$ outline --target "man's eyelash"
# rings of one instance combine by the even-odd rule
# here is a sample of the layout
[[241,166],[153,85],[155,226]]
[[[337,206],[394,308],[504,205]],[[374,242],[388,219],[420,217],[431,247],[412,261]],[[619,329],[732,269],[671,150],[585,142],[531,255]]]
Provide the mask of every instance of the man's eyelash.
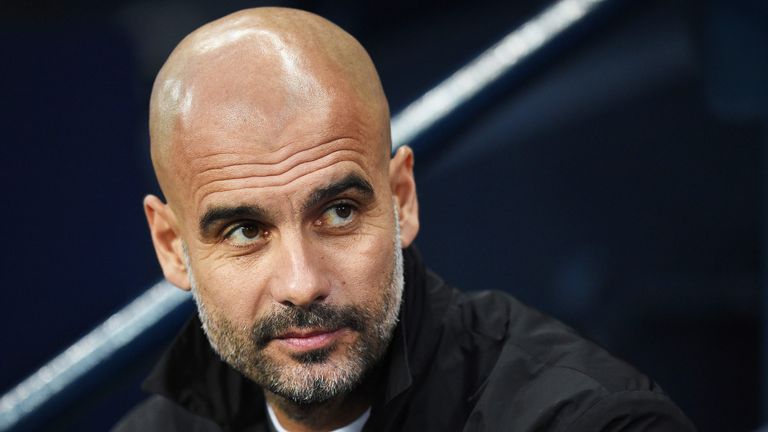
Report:
[[339,201],[329,204],[331,205],[326,206],[324,211],[323,212],[337,208],[343,206],[348,207],[354,210],[358,210],[358,206],[353,202],[345,200],[341,200],[343,201]]
[[263,225],[259,223],[251,221],[241,221],[226,225],[222,231],[222,237],[227,238],[231,237],[235,233],[240,229],[245,227],[252,226],[260,230],[260,231],[264,231]]

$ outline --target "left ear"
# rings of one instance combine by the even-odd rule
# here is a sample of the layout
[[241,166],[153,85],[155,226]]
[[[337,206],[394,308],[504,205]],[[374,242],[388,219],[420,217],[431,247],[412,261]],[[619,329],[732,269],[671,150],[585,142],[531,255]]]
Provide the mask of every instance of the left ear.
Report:
[[389,162],[389,177],[391,190],[398,206],[401,242],[403,248],[407,247],[414,241],[419,229],[418,206],[415,181],[413,172],[414,158],[412,149],[406,146],[401,146]]

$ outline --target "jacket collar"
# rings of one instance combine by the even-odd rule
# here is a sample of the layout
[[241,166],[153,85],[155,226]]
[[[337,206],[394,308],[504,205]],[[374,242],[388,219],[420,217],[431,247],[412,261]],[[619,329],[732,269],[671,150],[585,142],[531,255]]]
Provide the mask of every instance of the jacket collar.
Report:
[[[194,414],[211,419],[227,430],[241,430],[250,425],[266,421],[265,410],[252,408],[264,406],[264,398],[260,388],[220,359],[208,342],[196,313],[187,323],[157,364],[143,385],[144,390],[161,395],[175,402]],[[383,389],[374,402],[374,414],[384,409],[410,388],[416,375],[427,366],[436,340],[437,324],[430,311],[433,307],[426,307],[425,296],[429,285],[435,285],[433,279],[442,284],[432,273],[428,274],[415,247],[404,249],[404,272],[405,286],[399,321],[388,353],[384,361]]]

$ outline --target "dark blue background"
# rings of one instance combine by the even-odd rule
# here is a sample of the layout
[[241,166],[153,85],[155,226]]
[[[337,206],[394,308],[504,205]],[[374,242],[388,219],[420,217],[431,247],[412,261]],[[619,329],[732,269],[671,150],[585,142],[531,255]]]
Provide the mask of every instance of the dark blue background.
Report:
[[[443,123],[429,136],[415,143],[422,230],[417,241],[429,265],[464,289],[500,288],[562,319],[656,378],[703,431],[752,430],[760,423],[761,344],[760,315],[764,227],[766,126],[768,119],[768,8],[764,2],[715,0],[708,1],[614,1],[604,14],[498,85],[470,110]],[[94,4],[82,1],[66,3],[38,2],[0,5],[0,118],[3,201],[3,250],[0,391],[5,391],[160,278],[141,209],[142,195],[156,190],[147,151],[146,110],[152,78],[179,38],[204,22],[258,2],[118,2]],[[299,2],[279,3],[312,10],[340,24],[363,42],[377,64],[394,114],[548,3],[479,1]],[[105,377],[51,424],[39,427],[67,430],[104,430],[140,396],[136,385],[163,343],[155,342],[136,361]]]

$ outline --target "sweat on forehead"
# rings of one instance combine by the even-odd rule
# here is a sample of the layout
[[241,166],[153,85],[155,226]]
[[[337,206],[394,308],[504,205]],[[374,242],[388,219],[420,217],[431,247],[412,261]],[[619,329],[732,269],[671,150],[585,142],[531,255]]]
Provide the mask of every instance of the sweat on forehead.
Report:
[[254,152],[276,153],[297,139],[312,139],[311,135],[316,134],[320,145],[324,135],[331,136],[334,129],[360,130],[367,145],[380,147],[378,152],[387,156],[390,147],[388,106],[375,69],[365,50],[353,37],[325,19],[303,11],[280,8],[255,8],[235,13],[203,26],[186,37],[174,50],[156,78],[150,104],[150,132],[153,164],[161,186],[168,197],[168,184],[181,174],[174,167],[191,154],[202,152],[227,153],[235,146],[251,145]]

